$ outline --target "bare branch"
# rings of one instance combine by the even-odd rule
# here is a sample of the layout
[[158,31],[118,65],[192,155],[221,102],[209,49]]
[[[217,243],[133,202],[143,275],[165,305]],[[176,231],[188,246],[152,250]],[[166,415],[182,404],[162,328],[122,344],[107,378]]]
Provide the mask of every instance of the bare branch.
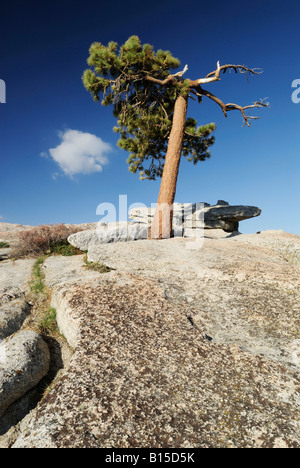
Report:
[[211,83],[216,81],[220,81],[220,76],[221,72],[226,73],[227,70],[231,71],[232,70],[237,73],[245,74],[247,78],[251,75],[257,75],[263,72],[260,68],[255,68],[251,69],[243,65],[237,65],[229,64],[221,66],[219,62],[217,62],[217,69],[209,74],[204,78],[199,79],[195,80],[190,80],[190,85],[193,89],[202,84]]
[[182,71],[175,74],[172,76],[176,77],[179,76],[177,77],[182,77],[188,70],[188,65],[185,65],[184,69]]
[[218,81],[220,81],[220,72],[221,70],[220,63],[218,60],[217,64],[217,68],[215,71],[205,78],[197,80],[199,85],[213,82]]
[[199,91],[197,91],[193,89],[190,90],[190,92],[197,96],[200,103],[204,94],[206,96],[218,104],[221,108],[226,118],[227,116],[227,112],[226,105],[217,97],[210,92],[203,89],[202,87],[198,86]]
[[256,68],[251,69],[243,65],[237,65],[229,64],[219,67],[216,71],[209,73],[205,78],[209,78],[213,76],[218,72],[220,76],[220,72],[223,71],[225,74],[227,70],[232,71],[230,70],[234,70],[236,74],[239,72],[242,74],[251,75],[257,75],[262,73],[262,69]]
[[243,107],[236,104],[230,103],[226,104],[226,110],[228,111],[235,110],[239,110],[242,114],[244,121],[244,126],[248,125],[246,126],[250,127],[251,125],[251,120],[256,120],[260,118],[258,117],[252,116],[248,116],[245,114],[245,110],[255,108],[269,107],[269,103],[265,103],[262,99],[261,101],[257,101],[255,102],[251,105],[245,106]]
[[234,110],[239,110],[243,117],[244,124],[243,126],[247,125],[249,128],[251,125],[251,120],[259,119],[259,117],[249,116],[244,112],[248,109],[256,108],[269,107],[269,103],[262,100],[254,102],[252,105],[244,106],[245,107],[232,103],[224,104],[221,100],[210,92],[205,90],[199,86],[199,91],[191,90],[191,92],[200,98],[204,95],[218,104],[221,108],[226,118],[228,112]]
[[152,75],[146,75],[144,79],[153,83],[157,84],[161,86],[165,86],[171,83],[175,84],[176,80],[177,82],[176,78],[181,78],[188,70],[188,65],[185,65],[184,69],[181,71],[173,75],[168,75],[164,80],[160,80],[151,76]]

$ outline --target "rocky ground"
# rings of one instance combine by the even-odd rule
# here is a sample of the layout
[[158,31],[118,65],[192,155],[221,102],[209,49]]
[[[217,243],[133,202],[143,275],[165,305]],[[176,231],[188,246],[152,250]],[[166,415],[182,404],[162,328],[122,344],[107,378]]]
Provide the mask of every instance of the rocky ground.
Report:
[[[206,236],[203,245],[181,238],[158,241],[143,240],[88,246],[87,260],[97,267],[102,263],[112,268],[108,273],[87,269],[83,255],[71,257],[51,256],[42,265],[46,283],[52,295],[52,307],[56,308],[59,328],[73,350],[72,356],[44,396],[28,414],[9,428],[7,413],[2,416],[3,425],[0,446],[16,448],[131,448],[142,447],[175,448],[179,447],[300,448],[300,237],[279,231],[265,232],[259,234],[222,237]],[[34,259],[25,259],[14,262],[4,258],[0,263],[0,296],[5,307],[12,301],[26,298],[26,289]]]

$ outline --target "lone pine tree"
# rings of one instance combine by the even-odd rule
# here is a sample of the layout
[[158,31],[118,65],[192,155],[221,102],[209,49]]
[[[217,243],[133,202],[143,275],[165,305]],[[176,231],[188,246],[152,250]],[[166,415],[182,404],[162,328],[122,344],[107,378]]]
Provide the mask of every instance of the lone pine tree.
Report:
[[202,85],[220,80],[220,74],[230,70],[247,75],[258,75],[261,70],[248,68],[242,65],[217,65],[217,69],[203,78],[192,80],[182,78],[188,69],[187,64],[182,71],[172,74],[171,71],[180,67],[180,61],[168,51],[159,50],[155,52],[150,44],[142,45],[138,36],[132,36],[118,49],[117,42],[111,42],[106,46],[96,42],[91,45],[88,65],[93,68],[85,71],[83,77],[84,86],[92,95],[95,101],[105,106],[112,104],[114,116],[118,119],[114,131],[120,134],[118,145],[130,153],[128,160],[129,170],[135,174],[139,170],[141,179],[154,180],[158,177],[162,177],[157,207],[152,226],[149,231],[149,237],[159,239],[172,237],[173,207],[181,157],[182,155],[195,164],[210,157],[209,147],[215,142],[212,132],[216,129],[213,123],[197,127],[197,120],[187,117],[188,98],[197,99],[200,104],[204,96],[219,104],[226,118],[230,110],[240,110],[245,125],[250,126],[252,120],[259,117],[247,116],[245,110],[252,108],[268,107],[262,100],[244,107],[231,103],[225,104],[217,97],[207,90],[203,89]]

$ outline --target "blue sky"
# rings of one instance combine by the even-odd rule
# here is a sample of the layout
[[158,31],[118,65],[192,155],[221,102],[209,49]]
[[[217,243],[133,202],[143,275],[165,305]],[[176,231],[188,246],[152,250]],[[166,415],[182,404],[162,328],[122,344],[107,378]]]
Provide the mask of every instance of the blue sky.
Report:
[[[197,2],[172,0],[95,2],[78,2],[67,0],[44,2],[27,0],[1,5],[0,34],[1,41],[0,62],[0,79],[5,80],[7,89],[6,104],[0,104],[0,216],[2,221],[22,224],[77,223],[98,221],[97,206],[105,202],[118,205],[119,195],[126,193],[129,205],[136,202],[148,204],[156,203],[160,181],[140,181],[138,175],[130,174],[126,163],[127,153],[116,146],[118,136],[111,130],[115,124],[111,108],[95,104],[81,83],[90,44],[95,41],[105,44],[112,40],[122,44],[132,35],[138,35],[143,43],[151,43],[155,47],[169,50],[190,68],[185,78],[201,78],[216,68],[216,62],[244,64],[250,67],[262,67],[264,73],[247,81],[243,75],[225,74],[221,81],[206,86],[224,101],[247,105],[261,98],[268,98],[270,109],[255,110],[260,118],[249,128],[243,127],[240,112],[231,112],[226,120],[219,107],[211,101],[205,99],[201,105],[190,101],[188,115],[197,119],[199,124],[216,122],[216,144],[211,148],[212,158],[195,166],[183,160],[180,170],[176,202],[207,202],[213,204],[220,198],[233,204],[247,204],[262,207],[262,216],[241,223],[241,231],[246,233],[267,229],[279,229],[300,234],[299,200],[300,150],[300,104],[292,103],[292,82],[300,77],[299,45],[300,41],[300,1],[231,1]],[[86,168],[86,154],[79,149],[86,144],[92,156]]]

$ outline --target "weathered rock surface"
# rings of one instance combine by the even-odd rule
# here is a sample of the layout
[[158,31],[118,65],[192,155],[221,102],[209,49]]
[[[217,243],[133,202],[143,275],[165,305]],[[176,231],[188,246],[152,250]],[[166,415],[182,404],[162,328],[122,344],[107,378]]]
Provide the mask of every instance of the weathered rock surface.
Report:
[[[46,261],[46,280],[53,288],[53,302],[57,309],[60,327],[75,349],[70,365],[64,376],[38,406],[19,426],[14,448],[56,447],[61,448],[115,447],[120,448],[155,447],[162,448],[175,447],[300,447],[300,361],[299,357],[300,301],[300,238],[283,233],[263,233],[255,235],[241,235],[220,239],[205,239],[201,249],[189,249],[195,241],[177,238],[161,241],[141,241],[89,246],[88,259],[105,263],[116,270],[104,275],[80,269],[80,258],[62,261],[54,257]],[[54,273],[59,264],[60,274]]]
[[9,261],[5,261],[0,263],[0,298],[3,296],[10,298],[16,298],[20,297],[27,287],[28,282],[30,278],[33,264],[35,260],[33,259],[23,259],[25,260]]
[[0,344],[0,418],[9,406],[38,384],[43,377],[48,373],[50,361],[50,356],[47,344],[43,340],[38,334],[32,331],[21,331],[16,334],[8,338]]

